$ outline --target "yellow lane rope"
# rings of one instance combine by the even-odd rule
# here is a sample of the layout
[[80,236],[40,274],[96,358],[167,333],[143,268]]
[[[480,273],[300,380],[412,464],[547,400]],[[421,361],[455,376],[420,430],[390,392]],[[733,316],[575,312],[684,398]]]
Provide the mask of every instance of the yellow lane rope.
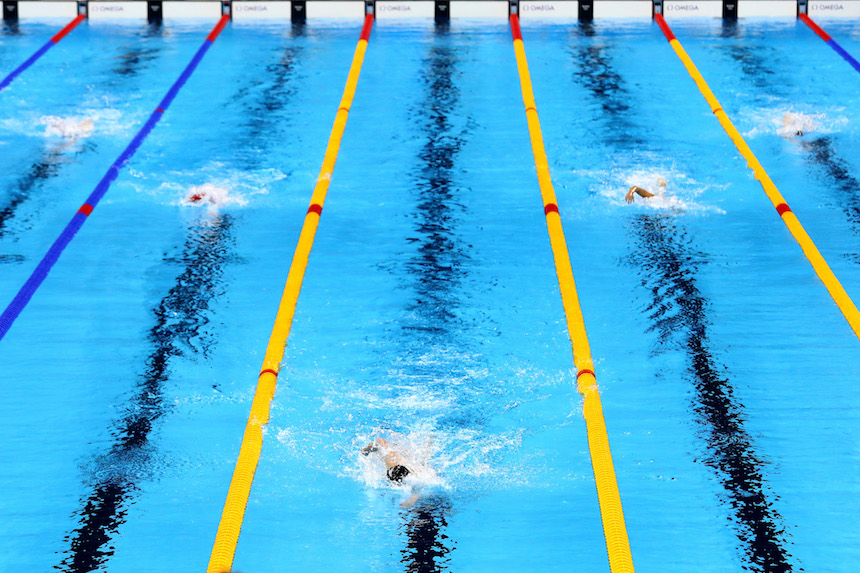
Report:
[[588,340],[553,186],[551,179],[522,38],[517,15],[512,13],[510,20],[518,69],[532,147],[561,294],[572,344],[574,361],[577,371],[577,387],[583,398],[583,411],[587,427],[588,440],[610,565],[612,573],[632,573],[634,568],[601,402]]
[[668,39],[670,44],[705,98],[719,122],[746,161],[768,197],[781,217],[784,223],[801,247],[805,255],[853,330],[856,336],[860,337],[860,313],[852,300],[842,286],[813,242],[741,135],[732,123],[697,68],[673,34],[662,15],[656,14],[654,18]]
[[343,96],[338,109],[320,172],[293,258],[259,376],[255,395],[208,566],[207,573],[225,573],[231,570],[232,564],[253,479],[260,457],[263,439],[263,427],[268,423],[271,403],[275,391],[276,381],[314,239],[357,84],[373,22],[373,16],[367,14],[359,43],[356,48]]

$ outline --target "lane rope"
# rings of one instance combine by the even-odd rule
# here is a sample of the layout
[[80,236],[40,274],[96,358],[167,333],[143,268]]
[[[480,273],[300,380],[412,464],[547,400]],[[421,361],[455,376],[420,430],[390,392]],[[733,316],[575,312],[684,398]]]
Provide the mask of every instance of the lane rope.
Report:
[[860,72],[860,63],[844,49],[810,18],[805,14],[799,14],[798,18],[801,20],[820,37],[835,51],[853,67],[856,71]]
[[820,279],[843,314],[856,335],[860,338],[860,312],[835,275],[791,209],[750,148],[724,111],[703,77],[672,32],[662,15],[655,13],[654,18],[716,116],[719,122],[746,161],[787,228],[798,243]]
[[158,106],[122,153],[113,163],[82,206],[67,225],[13,299],[0,316],[0,341],[4,337],[37,290],[46,278],[66,247],[70,243],[119,174],[122,168],[126,165],[166,111],[181,88],[186,82],[229,20],[229,15],[223,15],[212,31]]
[[510,22],[522,93],[540,189],[564,308],[572,344],[574,361],[577,371],[577,387],[583,398],[583,413],[586,423],[589,446],[610,566],[612,573],[632,573],[634,568],[611,451],[590,349],[559,212],[550,173],[518,18],[517,14],[510,14]]
[[0,92],[10,85],[14,79],[38,60],[52,47],[60,41],[80,23],[86,19],[86,15],[80,14],[69,23],[23,63],[14,70],[0,82]]
[[322,168],[313,192],[288,275],[262,365],[253,402],[217,532],[208,567],[207,573],[225,573],[231,570],[241,528],[255,472],[259,462],[263,440],[263,428],[268,422],[278,374],[285,350],[301,287],[324,203],[358,81],[373,22],[373,15],[367,14],[353,58],[343,95],[336,116],[323,161]]

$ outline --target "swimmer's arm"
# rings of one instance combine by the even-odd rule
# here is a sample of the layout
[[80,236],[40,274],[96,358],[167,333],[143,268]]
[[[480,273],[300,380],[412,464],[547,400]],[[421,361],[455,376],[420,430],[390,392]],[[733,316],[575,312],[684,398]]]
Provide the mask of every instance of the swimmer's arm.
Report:
[[654,194],[637,186],[632,186],[625,196],[625,200],[627,203],[631,203],[635,200],[634,194],[638,194],[640,196],[644,198],[653,197]]
[[406,501],[401,502],[400,506],[405,509],[411,507],[416,503],[419,498],[419,493],[415,492]]

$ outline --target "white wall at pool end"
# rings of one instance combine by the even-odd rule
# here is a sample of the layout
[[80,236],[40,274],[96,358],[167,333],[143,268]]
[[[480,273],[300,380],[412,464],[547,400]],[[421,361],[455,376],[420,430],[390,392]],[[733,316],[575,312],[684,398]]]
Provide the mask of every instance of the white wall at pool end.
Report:
[[551,19],[578,19],[578,1],[564,0],[560,1],[522,0],[519,4],[519,15],[521,20],[525,20],[538,18]]
[[739,0],[738,5],[738,18],[753,17],[786,17],[797,18],[797,4],[795,0]]
[[808,15],[812,18],[860,18],[860,1],[854,0],[809,0],[807,9]]
[[59,17],[73,19],[78,15],[78,8],[76,2],[51,1],[21,1],[18,5],[18,10],[19,18],[52,18]]
[[663,14],[665,18],[670,19],[697,17],[711,17],[722,18],[722,0],[665,0],[663,4]]
[[308,0],[306,3],[306,10],[307,18],[353,18],[363,20],[365,16],[365,6],[364,2],[347,1],[314,1]]
[[232,15],[234,20],[259,19],[290,19],[292,15],[291,12],[291,2],[282,1],[236,0],[232,2]]
[[89,1],[87,7],[89,20],[133,18],[140,19],[145,19],[149,16],[146,2],[136,1],[100,1]]
[[435,3],[431,0],[405,1],[391,0],[377,0],[376,5],[376,19],[383,19],[424,18],[435,18]]
[[162,6],[164,18],[210,18],[219,19],[222,14],[221,2],[207,1],[168,1],[163,2]]
[[451,0],[450,4],[451,18],[499,18],[508,19],[510,14],[509,2],[489,1]]
[[594,0],[594,18],[652,18],[653,4],[650,0],[608,0],[606,1]]

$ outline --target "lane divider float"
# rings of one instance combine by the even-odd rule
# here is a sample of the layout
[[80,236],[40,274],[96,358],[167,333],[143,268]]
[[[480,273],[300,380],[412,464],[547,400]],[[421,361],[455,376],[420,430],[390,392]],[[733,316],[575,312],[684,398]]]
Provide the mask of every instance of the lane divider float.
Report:
[[611,451],[590,349],[555,194],[550,173],[517,14],[510,14],[510,23],[531,142],[562,299],[572,344],[574,361],[577,371],[577,387],[583,398],[583,412],[586,423],[590,454],[594,473],[611,573],[632,573],[634,568]]
[[844,49],[810,18],[805,14],[800,14],[797,16],[835,51],[847,61],[856,71],[860,72],[860,63]]
[[86,19],[86,15],[80,14],[69,23],[23,63],[14,70],[0,82],[0,92],[11,84],[14,79],[33,64],[47,52],[52,47],[58,43],[80,23]]
[[820,279],[843,314],[856,335],[860,338],[860,313],[854,303],[832,271],[824,258],[750,148],[724,111],[703,77],[672,32],[662,15],[655,13],[654,18],[683,64],[703,95],[722,126],[744,158],[788,229],[798,243]]
[[367,14],[352,62],[344,91],[335,119],[317,182],[314,189],[290,268],[262,365],[251,409],[208,566],[207,573],[223,573],[231,570],[241,528],[254,476],[261,454],[263,438],[263,428],[268,422],[278,374],[285,350],[308,261],[355,92],[374,19],[372,14]]
[[158,106],[122,153],[111,166],[87,199],[61,233],[16,295],[0,316],[0,341],[4,337],[44,280],[67,246],[72,240],[118,176],[121,169],[126,165],[169,107],[181,88],[186,82],[229,20],[229,15],[223,15],[217,24]]

